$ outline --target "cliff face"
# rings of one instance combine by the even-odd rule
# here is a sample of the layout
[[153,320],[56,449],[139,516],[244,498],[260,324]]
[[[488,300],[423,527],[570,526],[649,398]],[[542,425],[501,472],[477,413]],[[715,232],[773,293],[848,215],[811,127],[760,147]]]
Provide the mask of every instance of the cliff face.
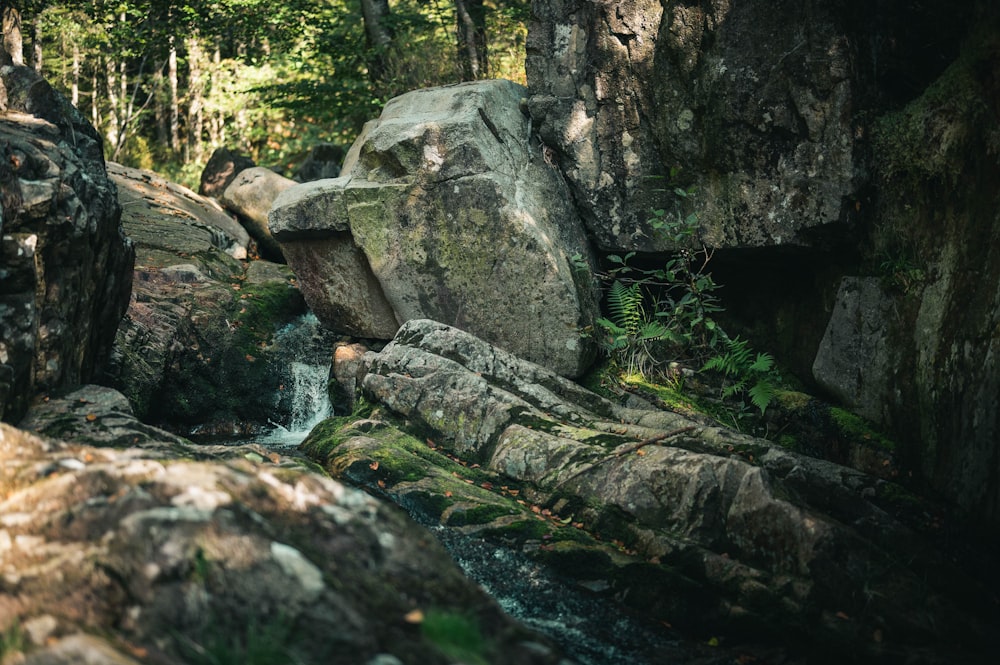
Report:
[[[756,344],[785,358],[799,375],[890,430],[916,482],[925,481],[962,506],[995,522],[1000,518],[1000,459],[996,404],[1000,395],[996,356],[1000,338],[996,216],[1000,117],[996,10],[985,3],[967,2],[919,7],[905,1],[812,3],[712,0],[697,2],[534,0],[527,67],[532,121],[567,177],[593,240],[603,251],[667,251],[671,246],[647,221],[655,208],[697,213],[700,240],[719,249],[714,264],[728,311],[750,326]],[[692,189],[696,194],[679,203],[670,193],[675,185]]]
[[29,67],[5,66],[0,71],[3,109],[0,113],[0,177],[3,191],[2,236],[0,270],[0,418],[15,422],[23,415],[33,396],[89,381],[100,374],[108,358],[116,329],[129,300],[134,253],[122,230],[115,190],[105,172],[100,137],[75,110]]

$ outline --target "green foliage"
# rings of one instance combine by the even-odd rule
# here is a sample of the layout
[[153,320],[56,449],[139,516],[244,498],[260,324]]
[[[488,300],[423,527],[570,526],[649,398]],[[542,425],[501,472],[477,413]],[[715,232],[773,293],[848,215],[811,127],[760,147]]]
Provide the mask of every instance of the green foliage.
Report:
[[248,624],[241,629],[234,630],[229,626],[221,625],[221,621],[215,620],[201,630],[197,640],[177,633],[186,660],[196,665],[282,665],[298,662],[290,650],[293,639],[293,623],[282,615],[262,623],[255,617],[251,617]]
[[483,637],[476,621],[465,615],[453,612],[438,610],[430,610],[421,624],[421,631],[424,637],[449,659],[469,665],[486,665],[489,661],[487,657],[490,644]]
[[[773,359],[768,353],[753,353],[745,340],[730,338],[713,316],[724,310],[716,293],[719,288],[708,269],[714,250],[698,242],[698,216],[685,210],[694,194],[693,188],[670,187],[658,190],[671,193],[671,205],[653,211],[649,224],[662,242],[676,249],[662,265],[638,266],[635,253],[606,256],[609,268],[597,276],[607,284],[604,305],[608,316],[597,319],[595,326],[601,347],[621,372],[642,383],[655,382],[677,383],[677,375],[668,371],[673,361],[700,364],[703,372],[717,372],[724,377],[721,397],[725,400],[744,398],[763,415],[775,395],[777,376]],[[571,259],[578,268],[585,264],[581,256]],[[739,415],[728,414],[735,423]]]
[[723,375],[727,380],[722,389],[722,398],[746,394],[751,404],[759,409],[760,413],[764,413],[776,395],[774,359],[770,354],[759,352],[755,354],[749,347],[747,341],[736,338],[727,340],[725,352],[708,359],[701,371],[715,371]]
[[24,633],[19,622],[16,621],[0,633],[0,661],[6,656],[21,652],[25,647],[25,638]]

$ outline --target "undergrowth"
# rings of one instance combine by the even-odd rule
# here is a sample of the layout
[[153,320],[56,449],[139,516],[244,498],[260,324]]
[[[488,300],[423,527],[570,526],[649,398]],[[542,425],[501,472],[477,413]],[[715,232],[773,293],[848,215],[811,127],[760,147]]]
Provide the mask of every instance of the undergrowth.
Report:
[[595,274],[604,286],[604,316],[597,319],[592,331],[619,377],[636,376],[649,383],[677,383],[682,374],[678,367],[690,367],[703,374],[712,376],[718,384],[718,399],[728,406],[730,413],[724,419],[738,424],[748,407],[754,409],[762,416],[775,397],[780,378],[771,354],[753,351],[746,340],[730,336],[715,319],[724,310],[717,292],[721,286],[714,281],[709,267],[715,250],[699,240],[698,215],[685,211],[695,193],[691,188],[672,187],[659,190],[670,194],[668,207],[653,210],[649,224],[662,242],[675,249],[665,261],[651,265],[636,256],[635,252],[607,255],[605,268]]

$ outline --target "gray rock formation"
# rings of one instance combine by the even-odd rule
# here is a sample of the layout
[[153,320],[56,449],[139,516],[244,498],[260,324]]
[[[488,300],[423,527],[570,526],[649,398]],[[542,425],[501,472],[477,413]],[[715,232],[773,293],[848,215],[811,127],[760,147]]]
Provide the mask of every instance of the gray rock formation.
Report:
[[0,83],[8,96],[6,110],[0,113],[0,187],[4,199],[0,222],[0,414],[7,421],[18,420],[34,396],[76,385],[99,377],[106,365],[115,330],[127,304],[131,285],[133,250],[122,231],[115,189],[105,173],[100,138],[76,110],[29,67],[7,66],[0,69]]
[[905,452],[914,471],[993,530],[1000,521],[1000,327],[1000,168],[996,156],[1000,151],[1000,80],[993,74],[1000,65],[1000,38],[993,22],[993,31],[984,31],[968,43],[963,54],[931,87],[899,111],[882,116],[875,128],[875,171],[879,194],[879,219],[869,238],[876,277],[844,279],[814,368],[817,379],[857,409],[889,427],[900,441],[913,442]]
[[[997,613],[976,581],[934,546],[937,527],[908,516],[933,510],[892,483],[831,463],[795,454],[767,441],[696,422],[636,401],[627,407],[614,404],[538,366],[519,359],[454,328],[428,321],[409,321],[382,352],[366,354],[362,390],[371,403],[382,405],[399,419],[362,421],[339,430],[317,428],[305,445],[332,471],[386,495],[423,517],[538,550],[538,557],[627,603],[650,617],[698,631],[709,625],[722,634],[747,634],[787,646],[801,645],[814,655],[842,650],[853,658],[900,660],[917,653],[933,662],[966,662],[988,643],[988,626]],[[614,540],[632,559],[619,560],[595,539]],[[392,426],[396,421],[421,434],[421,442],[410,439]]]
[[[712,265],[728,312],[756,331],[755,346],[769,346],[803,378],[813,379],[860,413],[872,418],[902,444],[898,458],[918,482],[928,482],[994,531],[1000,516],[1000,426],[997,416],[998,385],[995,251],[998,111],[996,3],[842,3],[817,6],[785,1],[670,3],[641,0],[614,3],[577,0],[535,0],[529,35],[527,68],[530,116],[551,156],[565,173],[592,237],[606,251],[669,249],[667,239],[647,222],[653,209],[699,216],[699,240],[720,249]],[[695,192],[683,200],[671,194],[674,184]]]
[[155,173],[109,163],[107,167],[108,175],[118,188],[118,198],[128,222],[128,232],[133,241],[148,248],[159,247],[167,251],[195,254],[216,248],[237,259],[245,259],[250,238],[246,230],[215,201],[201,196],[184,187],[168,181]]
[[[589,261],[588,245],[562,179],[532,140],[530,123],[518,108],[525,89],[510,82],[494,80],[412,92],[390,101],[377,121],[368,124],[346,159],[342,177],[289,189],[278,198],[271,213],[271,230],[286,250],[312,308],[329,326],[369,337],[386,337],[389,310],[398,322],[424,317],[444,321],[479,334],[501,347],[573,377],[582,373],[592,357],[591,346],[578,332],[592,320],[597,302],[589,270],[577,271],[572,258]],[[367,292],[370,312],[338,320],[330,315],[356,306],[353,296]],[[341,297],[339,285],[346,270],[358,271],[367,262],[378,288],[365,271],[351,281],[359,286]],[[355,326],[367,320],[377,323],[362,333]],[[346,257],[333,262],[334,251]]]
[[225,207],[238,215],[252,237],[256,240],[262,257],[273,261],[284,262],[281,249],[272,237],[268,224],[268,214],[273,203],[281,192],[295,185],[294,181],[263,167],[252,167],[240,171],[221,194],[220,200]]
[[[5,490],[0,505],[0,569],[5,583],[0,605],[5,660],[37,664],[160,662],[167,665],[204,661],[205,654],[231,662],[343,664],[378,662],[447,664],[459,657],[483,662],[539,665],[560,661],[545,641],[512,621],[481,589],[470,583],[434,539],[392,507],[305,468],[297,462],[253,446],[196,446],[130,420],[125,399],[105,389],[88,387],[61,400],[52,400],[30,415],[28,424],[63,438],[52,440],[0,423],[0,482]],[[434,621],[460,625],[482,637],[471,651],[455,652],[455,639],[434,632]]]

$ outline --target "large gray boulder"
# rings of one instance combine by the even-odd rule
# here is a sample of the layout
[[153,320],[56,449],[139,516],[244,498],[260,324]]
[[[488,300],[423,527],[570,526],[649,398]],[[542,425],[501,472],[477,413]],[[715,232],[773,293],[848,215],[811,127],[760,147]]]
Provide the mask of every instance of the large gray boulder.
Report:
[[[369,292],[381,326],[358,332],[356,322],[372,315],[348,317],[348,327],[333,318],[326,325],[364,336],[385,338],[390,327],[384,313],[391,309],[397,322],[429,317],[469,330],[508,350],[570,376],[580,375],[592,358],[592,347],[578,332],[592,321],[596,308],[595,288],[588,268],[589,249],[562,175],[546,162],[541,147],[531,139],[531,122],[518,108],[526,90],[510,81],[494,80],[415,91],[389,101],[379,119],[368,124],[346,158],[341,178],[302,185],[281,193],[271,212],[270,228],[287,253],[313,309],[319,313],[349,310],[355,293]],[[364,272],[351,279],[360,286],[344,294],[329,286],[347,279],[337,265],[318,254],[339,238],[345,268],[356,272],[366,262],[379,289]],[[324,272],[305,269],[328,263]],[[581,272],[573,262],[574,256],[586,266]]]
[[124,211],[123,216],[128,220],[128,232],[133,241],[148,247],[157,246],[168,251],[196,254],[215,248],[221,250],[236,259],[246,259],[250,238],[246,230],[214,200],[195,193],[189,189],[171,182],[152,172],[123,166],[112,162],[107,165],[108,175],[117,187],[119,201]]
[[123,233],[115,187],[106,174],[99,135],[76,110],[29,67],[7,66],[0,68],[0,86],[6,93],[5,109],[0,114],[0,186],[3,202],[0,227],[0,418],[16,422],[35,396],[99,378],[106,365],[116,328],[127,306],[132,278],[133,248]]
[[[544,640],[517,624],[463,574],[433,537],[391,506],[309,470],[296,461],[253,446],[197,446],[134,421],[121,394],[90,386],[42,406],[25,422],[43,435],[0,424],[0,516],[0,570],[5,584],[0,597],[0,631],[4,636],[4,661],[34,664],[243,662],[339,664],[392,663],[446,665],[459,657],[481,662],[542,665],[560,660]],[[441,632],[441,626],[457,624],[474,642]]]

